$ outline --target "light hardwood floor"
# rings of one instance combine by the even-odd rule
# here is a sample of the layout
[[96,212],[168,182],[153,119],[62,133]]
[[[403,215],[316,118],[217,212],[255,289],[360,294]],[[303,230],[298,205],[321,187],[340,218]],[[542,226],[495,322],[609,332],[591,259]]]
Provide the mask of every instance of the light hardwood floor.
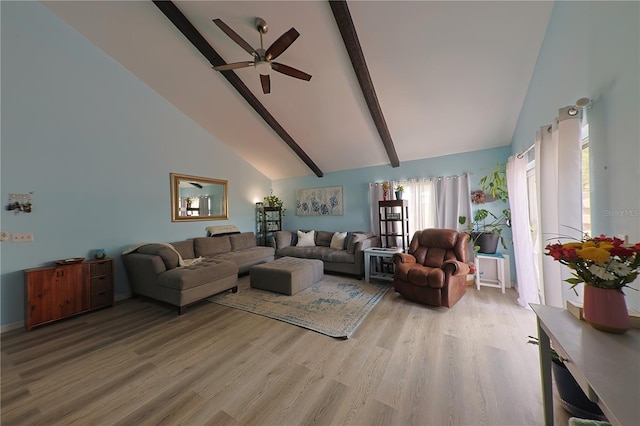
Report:
[[[427,307],[407,301],[391,290],[375,308],[350,340],[339,340],[261,316],[206,302],[196,305],[179,317],[173,307],[141,298],[124,301],[111,308],[27,331],[17,330],[1,335],[1,425],[50,425],[59,424],[122,425],[162,424],[171,425],[298,425],[321,424],[384,425],[541,425],[543,421],[537,347],[526,343],[528,335],[536,335],[535,314],[517,306],[513,289],[502,295],[498,289],[469,287],[466,295],[452,309]],[[567,424],[568,417],[555,399],[556,424]]]

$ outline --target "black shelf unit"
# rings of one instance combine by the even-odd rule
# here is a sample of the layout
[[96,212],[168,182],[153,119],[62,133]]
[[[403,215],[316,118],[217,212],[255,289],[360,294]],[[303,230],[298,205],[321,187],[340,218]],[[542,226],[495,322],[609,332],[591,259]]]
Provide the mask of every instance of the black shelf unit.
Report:
[[403,251],[407,251],[409,244],[409,228],[408,223],[409,219],[408,210],[408,200],[389,200],[387,201],[379,201],[379,225],[381,246],[386,248],[395,247],[401,247]]
[[272,207],[266,206],[260,202],[256,204],[256,232],[257,244],[263,246],[268,245],[269,239],[276,231],[282,231],[282,209],[279,207]]

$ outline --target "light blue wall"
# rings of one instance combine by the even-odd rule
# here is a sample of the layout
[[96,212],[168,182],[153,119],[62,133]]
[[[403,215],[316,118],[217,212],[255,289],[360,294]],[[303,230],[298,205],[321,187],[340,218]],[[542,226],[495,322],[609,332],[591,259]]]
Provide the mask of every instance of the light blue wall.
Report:
[[[547,32],[517,126],[513,141],[513,152],[519,152],[533,143],[536,129],[551,122],[560,107],[574,104],[577,99],[587,96],[593,100],[593,108],[587,110],[590,126],[592,205],[593,234],[627,234],[632,242],[640,242],[640,2],[555,2],[555,4]],[[629,306],[640,309],[640,292],[626,291]],[[640,287],[640,281],[636,280],[635,287]]]
[[[72,29],[36,2],[1,2],[2,107],[1,176],[1,230],[5,232],[33,232],[36,240],[30,243],[2,242],[0,246],[1,271],[0,314],[2,326],[23,321],[23,269],[50,264],[56,259],[91,255],[94,248],[105,248],[109,256],[116,259],[116,294],[121,296],[129,293],[128,282],[118,254],[131,244],[146,241],[174,241],[206,234],[205,227],[211,225],[234,224],[246,231],[254,230],[254,201],[269,191],[270,181]],[[169,172],[225,179],[229,181],[229,221],[171,223]],[[25,193],[34,191],[32,213],[16,215],[3,209],[10,193]]]
[[[470,173],[472,190],[477,188],[479,179],[491,172],[497,163],[506,161],[511,151],[510,146],[427,159],[401,162],[400,167],[380,166],[328,173],[322,178],[310,176],[277,180],[273,182],[274,193],[284,201],[284,207],[288,210],[282,226],[285,230],[308,229],[339,231],[370,230],[368,187],[369,182],[378,182],[425,177],[449,176]],[[343,185],[344,216],[295,216],[295,199],[296,189]],[[500,212],[506,205],[497,201],[481,206],[493,212]],[[499,246],[499,251],[510,254],[510,260],[513,261],[509,230],[504,234],[508,242],[508,251]],[[512,264],[511,269],[512,280],[515,280],[515,269]],[[426,139],[424,143],[431,143]]]
[[[284,229],[293,230],[297,229],[342,230],[370,230],[368,187],[370,182],[428,177],[459,175],[470,172],[472,188],[476,187],[480,178],[492,171],[497,163],[506,161],[510,152],[509,146],[492,149],[419,160],[401,162],[400,167],[394,168],[388,165],[363,168],[325,174],[322,178],[310,176],[283,179],[272,181],[274,194],[279,196],[284,202],[287,214],[283,222]],[[344,216],[295,216],[295,191],[301,189],[343,185]]]

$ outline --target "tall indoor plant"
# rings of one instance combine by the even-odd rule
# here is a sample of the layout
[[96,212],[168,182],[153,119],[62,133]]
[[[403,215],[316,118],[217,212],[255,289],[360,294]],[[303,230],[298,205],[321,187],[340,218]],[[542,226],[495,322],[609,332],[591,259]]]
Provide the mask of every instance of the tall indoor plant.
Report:
[[[511,226],[511,212],[509,208],[503,209],[501,213],[496,214],[485,208],[479,208],[475,211],[471,225],[470,233],[472,243],[476,252],[487,253],[495,253],[497,248],[498,241],[500,241],[503,247],[507,250],[507,246],[503,235],[503,231]],[[476,204],[483,204],[487,201],[498,200],[508,205],[508,193],[506,181],[506,167],[505,163],[499,163],[494,168],[491,173],[481,178],[479,182],[480,189],[472,193],[472,201]],[[465,220],[460,217],[461,224],[464,224]]]
[[558,242],[546,246],[546,254],[562,264],[567,265],[573,272],[572,277],[566,280],[574,291],[577,284],[584,283],[584,292],[583,315],[585,320],[595,328],[605,331],[616,333],[625,333],[631,326],[624,294],[622,290],[636,279],[640,273],[640,242],[634,245],[625,244],[623,240],[602,235],[594,238],[586,237],[579,241],[563,243]]

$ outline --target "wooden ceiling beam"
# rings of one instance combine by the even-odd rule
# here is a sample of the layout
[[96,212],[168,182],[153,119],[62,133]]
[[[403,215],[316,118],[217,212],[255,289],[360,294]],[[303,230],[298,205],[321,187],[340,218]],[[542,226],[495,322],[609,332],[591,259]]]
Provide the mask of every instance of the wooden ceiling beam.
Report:
[[328,0],[351,61],[353,67],[372,118],[380,136],[390,162],[393,167],[399,167],[400,163],[389,131],[376,94],[355,28],[346,1],[342,1]]
[[[233,70],[220,72],[234,88],[277,134],[318,177],[323,177],[323,173],[320,169],[269,112],[241,80]],[[154,0],[153,2],[176,27],[211,64],[213,67],[227,64],[222,58],[198,31],[172,1],[162,1]]]

